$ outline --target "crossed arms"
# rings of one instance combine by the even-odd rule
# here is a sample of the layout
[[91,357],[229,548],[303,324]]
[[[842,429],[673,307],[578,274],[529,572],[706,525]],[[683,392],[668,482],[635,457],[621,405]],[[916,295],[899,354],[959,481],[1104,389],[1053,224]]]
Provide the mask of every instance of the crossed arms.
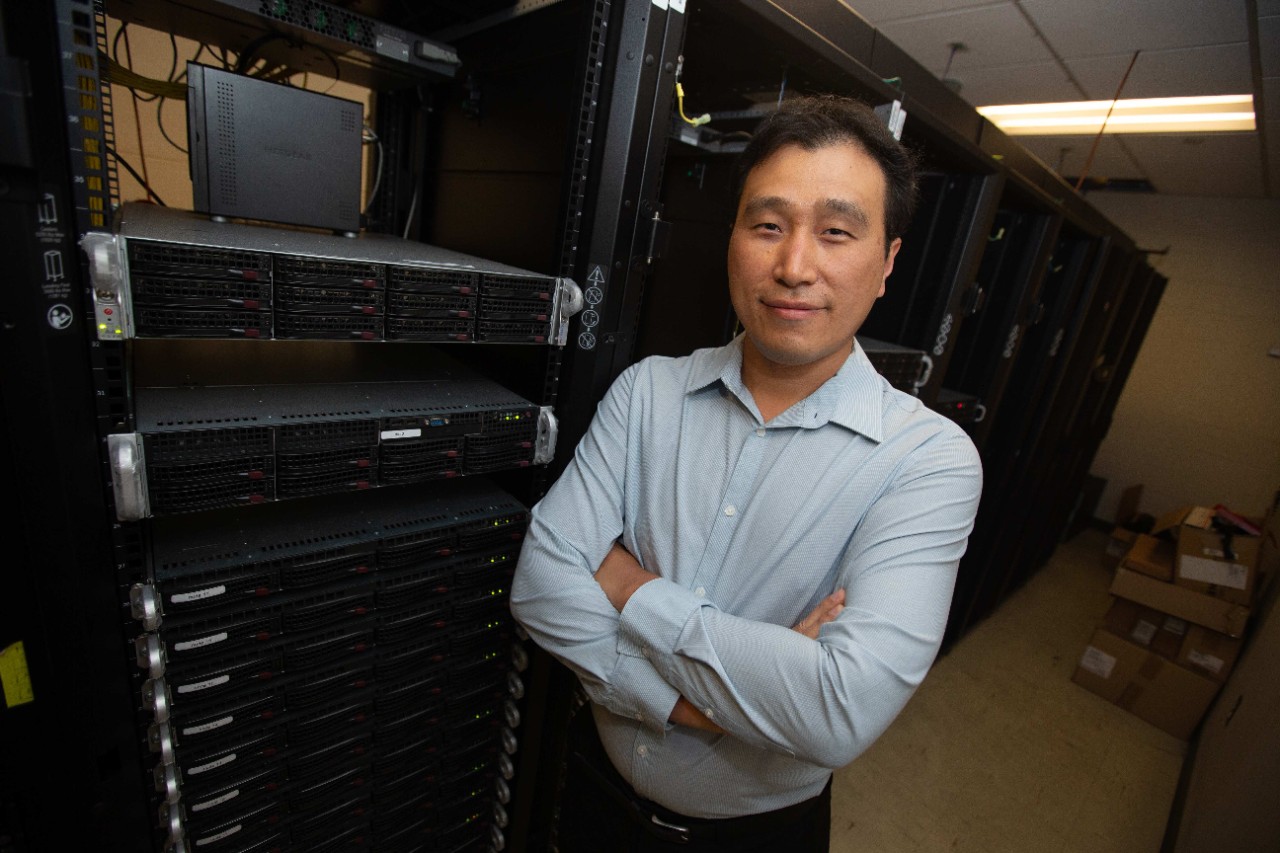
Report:
[[[688,512],[679,516],[680,531],[670,528],[671,498],[711,489],[711,507],[720,499],[719,484],[699,485],[709,463],[720,469],[719,458],[684,459],[670,449],[688,437],[684,419],[710,434],[721,427],[714,409],[683,410],[688,417],[648,409],[668,379],[645,361],[628,369],[611,388],[569,466],[534,512],[511,594],[512,611],[537,643],[576,673],[592,702],[658,732],[675,725],[716,726],[745,744],[827,767],[842,767],[875,740],[903,706],[934,660],[946,621],[956,571],[976,509],[982,474],[975,450],[961,432],[926,423],[907,450],[887,459],[878,446],[868,463],[810,490],[821,506],[818,527],[841,532],[834,550],[818,559],[756,540],[722,566],[735,577],[733,589],[723,584],[708,597],[688,587],[706,550],[701,542],[685,553]],[[798,509],[785,500],[769,505],[770,518],[786,517]],[[669,468],[654,470],[654,461],[665,454],[673,459]],[[820,469],[803,473],[813,482],[827,475]],[[843,589],[844,601],[826,598]]]
[[[614,608],[621,613],[633,593],[646,583],[659,579],[658,575],[645,570],[635,558],[620,545],[615,543],[594,576]],[[815,641],[822,626],[836,618],[843,609],[845,593],[841,588],[825,598],[792,629]],[[700,711],[684,697],[680,695],[668,719],[670,723],[722,734],[723,729]]]

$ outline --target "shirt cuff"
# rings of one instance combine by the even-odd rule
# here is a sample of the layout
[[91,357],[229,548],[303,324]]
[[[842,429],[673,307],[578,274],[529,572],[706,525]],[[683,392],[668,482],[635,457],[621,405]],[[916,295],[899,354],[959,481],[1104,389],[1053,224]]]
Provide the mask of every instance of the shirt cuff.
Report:
[[660,578],[640,586],[631,596],[621,613],[618,629],[618,651],[622,656],[645,657],[662,673],[678,644],[680,636],[691,617],[703,606],[713,606],[703,598],[669,580]]
[[639,657],[620,655],[611,681],[617,685],[626,685],[625,692],[611,687],[606,700],[600,703],[612,713],[638,721],[656,733],[664,732],[672,727],[668,720],[680,695],[679,691],[668,683],[656,670],[650,662]]

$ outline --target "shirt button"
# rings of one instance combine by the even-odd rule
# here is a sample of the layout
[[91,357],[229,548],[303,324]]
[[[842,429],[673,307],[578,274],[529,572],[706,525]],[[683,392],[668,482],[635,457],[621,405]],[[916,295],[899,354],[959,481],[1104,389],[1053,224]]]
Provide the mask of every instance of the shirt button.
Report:
[[724,513],[727,516],[731,517],[735,515],[737,509],[732,505],[730,505],[725,508]]
[[705,597],[706,593],[705,588],[700,586],[695,590],[695,594],[701,597]]
[[648,751],[647,746],[643,745],[638,746],[636,751],[638,755],[642,757],[646,756]]
[[703,714],[709,719],[714,718],[714,712],[712,708],[708,707],[703,709]]
[[637,712],[635,716],[636,720],[639,721],[643,722],[643,714],[639,712]]
[[766,430],[762,428],[756,429],[756,435],[759,437],[764,437],[766,434]]

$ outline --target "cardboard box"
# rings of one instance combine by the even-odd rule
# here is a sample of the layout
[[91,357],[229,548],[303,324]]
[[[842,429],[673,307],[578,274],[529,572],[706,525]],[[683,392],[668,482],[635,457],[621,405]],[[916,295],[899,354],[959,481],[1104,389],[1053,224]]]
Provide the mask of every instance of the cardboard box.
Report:
[[1220,686],[1217,682],[1199,675],[1113,634],[1104,628],[1098,628],[1081,657],[1073,678],[1076,683],[1182,740],[1189,738],[1211,703]]
[[1121,566],[1117,571],[1110,590],[1111,594],[1146,606],[1165,614],[1173,615],[1223,634],[1237,638],[1242,636],[1250,613],[1248,607],[1170,583],[1164,582]]
[[1242,641],[1185,620],[1122,598],[1116,598],[1103,621],[1103,627],[1113,634],[1221,684],[1230,672],[1239,654]]
[[1182,525],[1205,529],[1211,526],[1214,513],[1212,509],[1204,507],[1182,507],[1166,513],[1158,518],[1156,520],[1151,531],[1152,535],[1158,535],[1167,530],[1172,531]]
[[1136,534],[1133,544],[1122,560],[1121,565],[1131,570],[1168,582],[1173,582],[1176,553],[1176,548],[1172,543],[1146,534]]
[[1131,549],[1139,534],[1121,527],[1114,527],[1110,532],[1107,544],[1104,550],[1104,566],[1113,567],[1120,563]]
[[1226,538],[1215,530],[1184,525],[1179,528],[1176,567],[1174,582],[1181,586],[1243,605],[1250,604],[1256,585],[1257,567],[1261,538],[1238,533]]
[[1219,683],[1225,682],[1239,655],[1243,644],[1242,640],[1219,633],[1198,625],[1188,623],[1187,635],[1175,662],[1188,669],[1210,678]]
[[[1226,539],[1213,527],[1216,509],[1204,507],[1181,507],[1160,517],[1153,525],[1151,537],[1176,544],[1172,577],[1164,578],[1154,570],[1163,565],[1164,553],[1143,542],[1152,549],[1147,554],[1140,554],[1128,568],[1168,580],[1199,593],[1214,596],[1237,604],[1250,605],[1257,587],[1257,568],[1260,537],[1237,533]],[[1144,567],[1140,559],[1150,556],[1150,565]],[[1228,555],[1223,544],[1229,544],[1232,553]]]

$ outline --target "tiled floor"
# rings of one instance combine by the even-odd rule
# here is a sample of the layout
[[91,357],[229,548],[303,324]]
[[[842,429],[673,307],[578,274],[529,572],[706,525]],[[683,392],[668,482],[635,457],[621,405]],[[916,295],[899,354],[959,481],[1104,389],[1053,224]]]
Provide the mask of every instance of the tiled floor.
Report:
[[832,853],[1155,853],[1159,850],[1187,745],[1070,682],[1070,677],[1082,650],[1109,603],[1110,570],[1103,562],[1106,535],[1088,530],[1059,547],[1050,564],[940,660],[897,721],[869,751],[836,775],[833,791]]

